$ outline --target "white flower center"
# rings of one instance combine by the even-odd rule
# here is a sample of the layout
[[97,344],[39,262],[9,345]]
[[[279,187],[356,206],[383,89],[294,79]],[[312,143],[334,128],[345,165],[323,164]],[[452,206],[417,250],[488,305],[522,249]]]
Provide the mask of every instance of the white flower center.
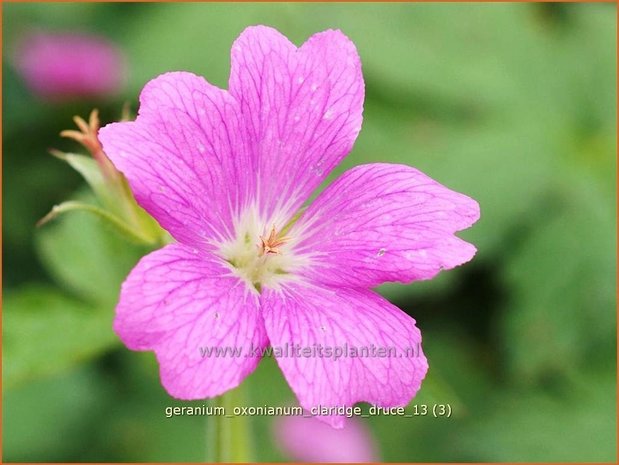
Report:
[[250,289],[259,292],[265,287],[279,289],[284,282],[298,279],[294,272],[307,263],[304,258],[294,254],[295,238],[285,235],[288,228],[284,220],[262,220],[254,207],[246,211],[235,225],[234,238],[224,242],[219,246],[220,255],[228,264],[233,273],[245,281]]

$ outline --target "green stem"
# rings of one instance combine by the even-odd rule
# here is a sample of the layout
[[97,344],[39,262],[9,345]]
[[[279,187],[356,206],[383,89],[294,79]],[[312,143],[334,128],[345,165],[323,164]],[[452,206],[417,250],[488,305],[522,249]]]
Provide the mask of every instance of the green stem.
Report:
[[243,407],[247,405],[245,388],[246,382],[243,385],[212,400],[212,406],[222,408],[225,414],[214,414],[208,417],[207,432],[207,461],[214,463],[242,463],[251,462],[253,445],[251,439],[251,430],[249,422],[249,417],[241,415],[234,415],[234,407]]

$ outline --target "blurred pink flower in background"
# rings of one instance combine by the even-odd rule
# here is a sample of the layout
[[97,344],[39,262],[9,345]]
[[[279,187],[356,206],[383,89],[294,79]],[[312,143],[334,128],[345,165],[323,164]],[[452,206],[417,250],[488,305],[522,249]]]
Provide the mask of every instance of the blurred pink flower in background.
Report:
[[342,429],[335,429],[325,423],[314,418],[299,416],[282,416],[275,419],[274,426],[274,434],[276,443],[287,457],[301,462],[336,463],[361,463],[378,461],[375,443],[370,431],[362,421],[356,418],[350,418]]
[[122,54],[119,48],[107,39],[92,34],[64,33],[51,33],[36,31],[24,35],[18,43],[14,51],[13,60],[15,67],[32,92],[43,99],[55,101],[76,98],[109,96],[118,93],[123,84],[125,67]]

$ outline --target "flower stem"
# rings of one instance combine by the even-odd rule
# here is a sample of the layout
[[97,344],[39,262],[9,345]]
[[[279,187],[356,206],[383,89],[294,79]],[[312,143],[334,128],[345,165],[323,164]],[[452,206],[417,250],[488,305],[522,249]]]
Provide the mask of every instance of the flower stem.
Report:
[[243,463],[252,461],[252,451],[253,447],[249,421],[249,417],[242,415],[234,415],[233,408],[247,406],[245,388],[246,382],[243,385],[212,400],[212,407],[222,407],[225,414],[217,413],[209,416],[207,427],[207,461],[214,463]]

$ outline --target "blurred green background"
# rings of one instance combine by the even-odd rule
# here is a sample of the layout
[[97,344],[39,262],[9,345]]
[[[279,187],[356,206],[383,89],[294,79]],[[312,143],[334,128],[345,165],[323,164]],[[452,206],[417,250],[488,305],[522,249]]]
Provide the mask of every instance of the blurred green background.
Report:
[[[417,319],[430,365],[429,375],[414,403],[450,403],[453,418],[373,418],[367,421],[386,461],[616,461],[615,171],[616,135],[616,10],[613,4],[5,4],[3,10],[3,419],[3,461],[203,461],[205,448],[204,417],[164,418],[164,407],[185,404],[172,400],[161,387],[153,354],[127,351],[110,329],[120,282],[145,250],[131,246],[86,213],[72,213],[37,230],[34,225],[52,206],[84,189],[83,181],[66,164],[46,154],[50,147],[77,151],[77,144],[57,138],[60,130],[70,128],[73,114],[85,116],[97,105],[104,123],[119,118],[123,102],[129,101],[135,111],[140,88],[164,70],[187,70],[203,75],[212,83],[226,87],[231,43],[248,24],[273,25],[299,45],[313,32],[339,27],[355,42],[362,58],[367,89],[364,125],[354,151],[339,170],[372,160],[412,164],[441,182],[480,201],[482,220],[462,236],[480,249],[472,263],[427,282],[384,287],[381,292]],[[116,42],[127,54],[128,78],[121,95],[104,101],[41,102],[28,91],[9,60],[18,35],[32,26],[53,31],[96,32]],[[294,399],[273,360],[265,360],[246,382],[252,405],[286,405]],[[258,460],[283,461],[268,418],[252,418]]]

